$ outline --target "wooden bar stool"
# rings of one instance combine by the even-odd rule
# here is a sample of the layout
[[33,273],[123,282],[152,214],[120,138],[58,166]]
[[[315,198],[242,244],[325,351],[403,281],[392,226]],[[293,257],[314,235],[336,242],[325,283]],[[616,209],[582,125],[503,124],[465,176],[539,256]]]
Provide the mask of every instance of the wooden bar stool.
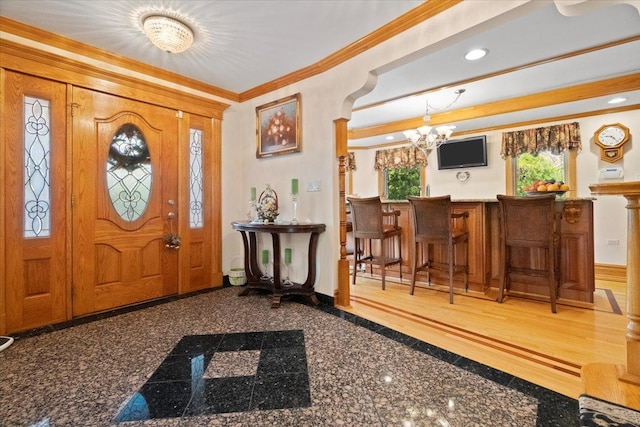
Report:
[[[468,212],[458,213],[453,213],[450,195],[435,197],[421,197],[407,196],[412,211],[414,228],[412,250],[413,256],[412,277],[411,281],[410,294],[414,294],[416,271],[426,271],[428,283],[431,284],[431,272],[436,271],[448,272],[449,284],[450,303],[453,304],[453,280],[455,274],[463,273],[465,293],[468,289],[468,233],[466,223]],[[430,254],[429,247],[432,243],[447,246],[447,264],[434,262]],[[464,244],[464,264],[457,264],[455,254],[455,247],[459,244]],[[417,252],[419,243],[423,245],[424,250],[427,254],[425,261],[418,266]],[[455,218],[462,218],[462,227],[455,227]]]
[[[505,292],[508,292],[512,274],[518,274],[544,277],[548,279],[550,299],[552,312],[556,313],[557,280],[559,276],[556,264],[556,244],[559,240],[556,236],[555,194],[546,194],[539,196],[523,197],[496,195],[499,203],[501,252],[500,259],[500,286],[498,296],[498,302],[502,304]],[[512,253],[515,248],[525,248],[530,250],[527,264],[520,259],[519,265],[515,265]],[[545,256],[537,256],[536,250],[545,252]]]
[[[356,284],[356,275],[359,264],[369,264],[372,272],[372,266],[377,265],[381,267],[382,289],[385,289],[386,266],[399,264],[400,280],[402,280],[402,252],[401,237],[402,229],[398,225],[397,217],[400,213],[396,211],[389,212],[383,211],[380,196],[364,198],[347,197],[351,207],[353,235],[354,239],[354,255],[353,284]],[[399,252],[397,258],[388,255],[386,240],[397,236]],[[371,240],[380,240],[381,255],[373,255]],[[361,239],[368,242],[369,253],[364,257],[360,245]],[[391,225],[384,222],[384,217],[392,217]]]

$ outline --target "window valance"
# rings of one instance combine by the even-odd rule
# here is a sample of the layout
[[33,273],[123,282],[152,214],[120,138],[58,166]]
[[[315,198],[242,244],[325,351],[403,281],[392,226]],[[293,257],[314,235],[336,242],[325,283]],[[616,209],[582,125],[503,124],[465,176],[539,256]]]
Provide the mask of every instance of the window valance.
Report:
[[353,152],[348,152],[348,155],[345,162],[345,168],[347,171],[352,170],[356,170],[356,166],[355,153]]
[[381,150],[376,150],[374,169],[378,170],[391,169],[402,167],[413,167],[417,165],[427,166],[427,159],[424,153],[415,147],[409,146],[410,147],[405,147]]
[[578,122],[570,123],[537,128],[533,128],[509,132],[503,132],[502,137],[501,156],[504,160],[507,156],[515,157],[523,153],[536,154],[543,151],[549,151],[555,154],[559,154],[569,149],[582,150],[580,131]]

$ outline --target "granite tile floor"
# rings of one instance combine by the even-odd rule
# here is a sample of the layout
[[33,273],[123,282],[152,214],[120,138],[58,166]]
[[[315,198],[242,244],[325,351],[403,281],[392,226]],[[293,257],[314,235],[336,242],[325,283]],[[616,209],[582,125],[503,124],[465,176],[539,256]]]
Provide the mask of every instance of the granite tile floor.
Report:
[[330,298],[323,298],[317,308],[285,299],[279,309],[270,309],[270,296],[261,293],[238,298],[238,288],[228,287],[118,311],[18,335],[13,345],[0,353],[0,426],[404,426],[578,426],[578,405],[577,401],[474,362],[332,307]]

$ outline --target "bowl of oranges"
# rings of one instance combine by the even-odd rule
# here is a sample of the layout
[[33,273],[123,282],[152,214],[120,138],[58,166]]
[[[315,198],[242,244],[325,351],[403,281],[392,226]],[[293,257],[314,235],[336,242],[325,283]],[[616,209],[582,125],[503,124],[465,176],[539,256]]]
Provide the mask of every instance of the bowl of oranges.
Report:
[[561,181],[557,181],[554,179],[549,180],[542,180],[534,181],[531,185],[523,187],[523,191],[529,196],[540,196],[546,194],[554,193],[558,196],[563,196],[566,192],[570,190],[569,185]]

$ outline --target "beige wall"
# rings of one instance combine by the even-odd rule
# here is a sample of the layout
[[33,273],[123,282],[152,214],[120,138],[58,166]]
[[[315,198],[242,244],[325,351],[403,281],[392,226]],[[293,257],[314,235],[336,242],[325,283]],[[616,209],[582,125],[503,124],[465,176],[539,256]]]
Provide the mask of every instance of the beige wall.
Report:
[[[246,217],[250,187],[263,188],[268,183],[279,193],[282,219],[290,218],[291,205],[287,195],[291,178],[299,178],[301,192],[298,205],[298,217],[327,224],[327,229],[320,238],[318,259],[320,266],[316,288],[318,292],[331,296],[337,285],[337,261],[339,257],[339,203],[333,120],[350,117],[352,101],[375,87],[376,75],[419,56],[425,50],[436,49],[435,43],[454,37],[459,38],[462,31],[491,18],[528,8],[539,7],[535,2],[520,1],[504,2],[463,2],[427,23],[420,24],[360,55],[322,74],[228,109],[225,113],[223,129],[223,268],[227,271],[233,257],[242,253],[241,237],[228,225],[232,220]],[[273,158],[255,159],[255,107],[300,92],[302,115],[302,152]],[[499,155],[499,132],[489,136],[489,167],[472,170],[471,180],[463,185],[452,179],[453,171],[438,171],[431,166],[427,172],[432,186],[432,194],[450,192],[456,197],[493,197],[504,188],[504,167]],[[626,213],[620,200],[603,203],[596,201],[596,261],[602,263],[625,264]],[[584,149],[578,160],[578,195],[589,196],[588,185],[597,181],[597,170],[604,166],[590,140],[593,131],[603,123],[619,121],[630,127],[632,134],[640,135],[638,111],[610,117],[606,116],[581,120]],[[300,235],[296,238],[282,243],[294,249],[294,280],[305,276],[306,244]],[[625,180],[633,178],[640,165],[640,150],[633,151],[632,143],[627,143],[624,165],[627,173]],[[354,193],[372,193],[377,187],[377,180],[354,177]],[[358,151],[358,173],[373,172],[365,163],[372,160],[372,154]],[[320,181],[320,192],[312,193],[304,191],[310,180]],[[621,242],[617,247],[606,247],[601,244],[606,238],[617,239]],[[264,248],[270,249],[270,239],[261,241]]]

